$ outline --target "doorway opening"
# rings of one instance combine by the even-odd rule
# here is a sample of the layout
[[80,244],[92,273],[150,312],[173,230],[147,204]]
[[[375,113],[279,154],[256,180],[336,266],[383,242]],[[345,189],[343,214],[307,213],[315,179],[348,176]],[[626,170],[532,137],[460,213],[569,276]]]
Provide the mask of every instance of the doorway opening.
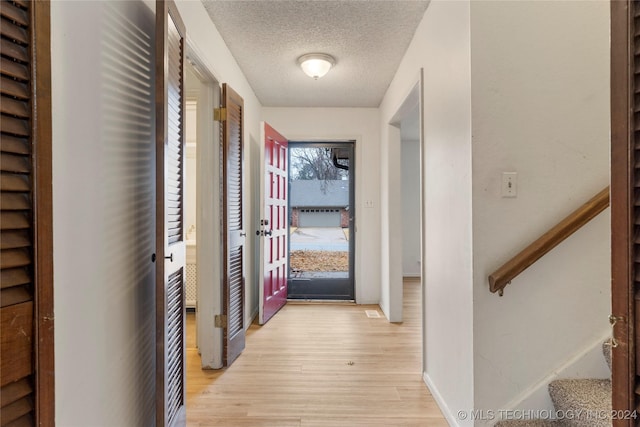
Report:
[[417,104],[414,109],[405,116],[400,123],[401,140],[400,144],[401,158],[401,175],[402,219],[401,223],[402,227],[402,275],[405,280],[419,281],[421,277],[421,249],[420,232],[421,228],[420,193],[420,138],[419,134],[420,124],[420,112]]
[[212,120],[212,111],[220,102],[220,87],[218,81],[209,71],[210,67],[201,59],[194,46],[187,45],[187,57],[185,63],[185,95],[186,99],[185,114],[185,214],[184,239],[186,243],[186,254],[185,301],[187,309],[187,325],[186,344],[188,357],[193,351],[198,353],[202,369],[218,369],[222,367],[222,332],[220,328],[214,328],[214,313],[220,313],[222,300],[219,288],[214,285],[221,275],[220,228],[219,220],[220,204],[219,141],[219,124]]
[[309,300],[354,300],[355,212],[355,176],[354,141],[326,142],[289,141],[289,150],[289,246],[288,299]]
[[389,137],[387,154],[389,175],[388,180],[388,242],[388,287],[389,297],[387,318],[393,322],[403,322],[404,289],[408,286],[418,286],[421,292],[420,314],[422,326],[423,367],[426,366],[426,339],[425,310],[426,292],[424,256],[426,235],[425,230],[426,207],[423,195],[423,187],[425,168],[425,151],[423,109],[424,102],[423,83],[423,70],[420,69],[418,76],[399,105],[388,126]]

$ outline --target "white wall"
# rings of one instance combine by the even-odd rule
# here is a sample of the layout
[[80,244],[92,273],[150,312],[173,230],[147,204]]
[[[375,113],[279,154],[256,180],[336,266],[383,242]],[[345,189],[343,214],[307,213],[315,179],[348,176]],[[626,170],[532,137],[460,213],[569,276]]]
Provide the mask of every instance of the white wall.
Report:
[[[424,165],[423,197],[426,208],[425,229],[426,244],[424,258],[426,303],[424,313],[426,349],[424,356],[424,377],[450,423],[456,423],[455,413],[459,410],[467,410],[473,407],[473,343],[471,195],[471,118],[469,2],[432,1],[423,18],[380,107],[382,143],[381,152],[382,175],[389,177],[388,153],[398,148],[389,146],[387,135],[388,124],[417,80],[421,68],[424,68],[424,151],[422,160]],[[383,233],[388,232],[388,216],[383,205],[382,220]],[[389,289],[388,277],[383,275],[382,293]]]
[[[124,51],[119,44],[130,41],[123,26],[147,39],[150,65],[154,60],[155,2],[92,2],[52,1],[53,167],[54,263],[56,330],[56,424],[63,426],[128,426],[153,424],[155,415],[155,269],[150,257],[155,250],[155,153],[153,81],[148,81],[150,93],[138,100],[149,107],[147,115],[135,116],[142,123],[132,128],[124,125],[132,120],[132,108],[123,101],[130,88],[119,87],[115,82],[130,75],[117,56]],[[188,42],[221,82],[227,82],[245,99],[245,141],[259,140],[260,104],[200,2],[180,0],[177,4],[187,29]],[[247,325],[253,307],[257,306],[255,287],[249,287],[247,294]],[[254,275],[250,240],[247,252],[247,282]],[[250,204],[251,181],[246,178],[246,205]],[[245,167],[251,164],[251,150],[246,148]],[[246,223],[253,221],[247,213]]]
[[404,277],[418,277],[421,273],[420,235],[419,231],[421,226],[420,221],[420,154],[420,142],[415,140],[401,140],[401,147],[402,221],[402,273]]
[[[53,181],[55,316],[56,424],[62,426],[127,426],[152,424],[155,416],[155,266],[150,259],[155,247],[155,125],[152,67],[145,72],[145,62],[139,69],[138,84],[122,73],[120,54],[131,39],[125,31],[139,32],[141,55],[153,64],[155,16],[144,4],[128,2],[51,2],[52,23]],[[128,96],[133,90],[117,81],[125,81],[141,90],[135,99]]]
[[[356,199],[355,288],[356,302],[362,304],[377,304],[380,298],[380,274],[376,266],[380,265],[380,237],[379,232],[380,216],[379,163],[379,117],[377,109],[369,108],[263,108],[263,119],[288,139],[300,141],[309,140],[356,140],[356,180],[355,185]],[[373,202],[373,207],[369,208],[364,206],[365,199]]]
[[[479,409],[504,409],[508,403],[607,331],[610,295],[609,211],[605,212],[518,277],[506,289],[503,298],[489,292],[487,276],[509,258],[607,185],[609,180],[609,2],[486,2],[471,2],[473,161],[474,334],[475,407]],[[514,199],[500,198],[500,180],[502,171],[518,171],[518,197]]]

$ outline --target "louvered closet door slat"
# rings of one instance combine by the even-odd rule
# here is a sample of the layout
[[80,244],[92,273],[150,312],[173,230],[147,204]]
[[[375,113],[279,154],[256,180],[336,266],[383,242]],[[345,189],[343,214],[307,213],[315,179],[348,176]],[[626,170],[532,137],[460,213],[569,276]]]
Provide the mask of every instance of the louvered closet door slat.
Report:
[[32,297],[31,293],[23,287],[12,287],[14,288],[2,289],[2,298],[0,301],[0,307],[10,307],[19,304],[32,301]]
[[29,23],[29,19],[27,11],[25,9],[18,7],[10,2],[0,2],[0,16],[1,16],[23,27],[28,27]]
[[0,72],[4,75],[14,78],[19,79],[24,81],[29,80],[29,70],[27,66],[15,61],[10,60],[6,58],[2,57],[0,60]]
[[32,415],[28,414],[15,421],[9,426],[6,427],[29,427],[35,425],[35,421]]
[[4,97],[0,106],[0,113],[9,115],[20,118],[26,119],[30,117],[30,112],[27,107],[24,103],[17,100],[11,99],[13,98]]
[[20,268],[13,269],[5,269],[0,272],[0,288],[3,289],[15,286],[23,285],[29,283],[31,279],[28,273],[24,269]]
[[31,170],[31,166],[29,162],[29,158],[25,156],[19,156],[10,154],[0,153],[0,170],[4,172],[23,173],[28,174]]
[[31,242],[29,234],[22,231],[6,231],[2,232],[0,240],[0,249],[9,249],[22,248],[30,246]]
[[12,78],[3,76],[0,80],[0,93],[5,96],[10,96],[24,101],[28,101],[30,97],[29,87],[24,82],[13,80]]
[[3,389],[3,393],[0,397],[0,405],[3,407],[29,395],[29,394],[33,392],[33,388],[29,381],[25,379],[12,383]]
[[12,41],[4,39],[0,39],[0,49],[2,50],[2,54],[14,60],[25,64],[29,64],[29,54],[27,51],[26,47],[12,42]]
[[16,43],[24,46],[29,44],[29,40],[28,33],[27,29],[16,25],[12,23],[6,19],[2,19],[2,25],[0,25],[0,34],[8,40],[16,42]]
[[4,230],[17,229],[30,229],[30,223],[27,217],[23,213],[15,212],[0,212],[0,229]]
[[168,294],[168,337],[167,341],[168,345],[167,353],[168,365],[168,386],[169,420],[173,420],[179,411],[180,407],[184,405],[183,398],[184,389],[183,380],[184,362],[183,353],[184,349],[183,330],[183,297],[184,277],[182,268],[178,273],[171,277],[169,281]]
[[29,55],[26,47],[18,44],[6,39],[1,39],[0,44],[0,49],[3,55],[23,63],[29,63]]
[[10,404],[3,408],[3,420],[2,418],[3,425],[7,425],[18,420],[24,416],[29,415],[34,409],[32,400],[28,396]]
[[4,153],[8,153],[28,155],[30,152],[28,141],[24,139],[5,134],[0,134],[0,151]]
[[31,246],[31,240],[29,235],[23,231],[3,231],[1,235],[1,241],[0,246],[2,250],[15,249],[27,248]]
[[30,192],[30,183],[27,177],[23,175],[15,174],[5,174],[0,174],[0,191],[5,192]]
[[18,118],[3,115],[1,119],[0,126],[4,131],[11,134],[16,136],[27,137],[30,135],[30,130],[26,121]]
[[0,204],[3,210],[8,210],[12,211],[19,210],[30,210],[31,204],[27,194],[5,192],[0,195]]
[[10,250],[3,250],[0,254],[2,258],[0,261],[0,267],[3,269],[19,267],[27,266],[31,265],[32,261],[31,256],[29,252],[21,249],[14,249]]
[[245,284],[243,267],[244,263],[244,231],[242,201],[243,188],[242,183],[243,169],[242,163],[244,146],[243,135],[243,100],[228,84],[223,84],[223,107],[227,110],[226,119],[222,125],[223,146],[222,167],[223,165],[224,234],[225,247],[224,252],[225,261],[224,284],[224,314],[227,318],[227,324],[223,332],[224,341],[223,362],[227,367],[239,356],[245,346],[244,311]]

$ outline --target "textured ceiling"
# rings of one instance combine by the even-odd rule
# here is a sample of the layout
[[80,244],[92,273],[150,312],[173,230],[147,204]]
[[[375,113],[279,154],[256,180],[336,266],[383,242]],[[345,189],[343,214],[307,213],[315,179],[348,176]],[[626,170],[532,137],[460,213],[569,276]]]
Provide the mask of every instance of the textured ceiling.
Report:
[[[378,107],[428,5],[428,1],[414,0],[346,0],[339,1],[313,0],[284,1],[276,0],[249,1],[243,0],[202,0],[211,18],[237,61],[262,104],[271,107]],[[303,54],[316,52],[327,53],[336,58],[336,65],[326,76],[318,80],[311,79],[302,72],[297,63],[297,58]]]

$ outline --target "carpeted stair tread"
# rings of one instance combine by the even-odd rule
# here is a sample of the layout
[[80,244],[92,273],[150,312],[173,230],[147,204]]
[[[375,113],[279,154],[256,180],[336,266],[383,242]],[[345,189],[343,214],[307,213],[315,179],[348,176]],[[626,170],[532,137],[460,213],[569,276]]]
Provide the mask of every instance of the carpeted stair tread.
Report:
[[565,424],[560,421],[550,420],[506,420],[497,422],[494,427],[565,427]]
[[553,381],[549,385],[549,393],[557,411],[563,411],[566,413],[574,414],[575,419],[567,419],[563,420],[565,424],[569,426],[590,427],[604,427],[612,425],[610,418],[603,419],[597,414],[604,414],[609,415],[612,409],[611,400],[612,391],[610,379],[563,379]]
[[606,340],[603,344],[602,348],[604,357],[608,366],[611,371],[612,368],[612,347],[610,343],[610,340]]

